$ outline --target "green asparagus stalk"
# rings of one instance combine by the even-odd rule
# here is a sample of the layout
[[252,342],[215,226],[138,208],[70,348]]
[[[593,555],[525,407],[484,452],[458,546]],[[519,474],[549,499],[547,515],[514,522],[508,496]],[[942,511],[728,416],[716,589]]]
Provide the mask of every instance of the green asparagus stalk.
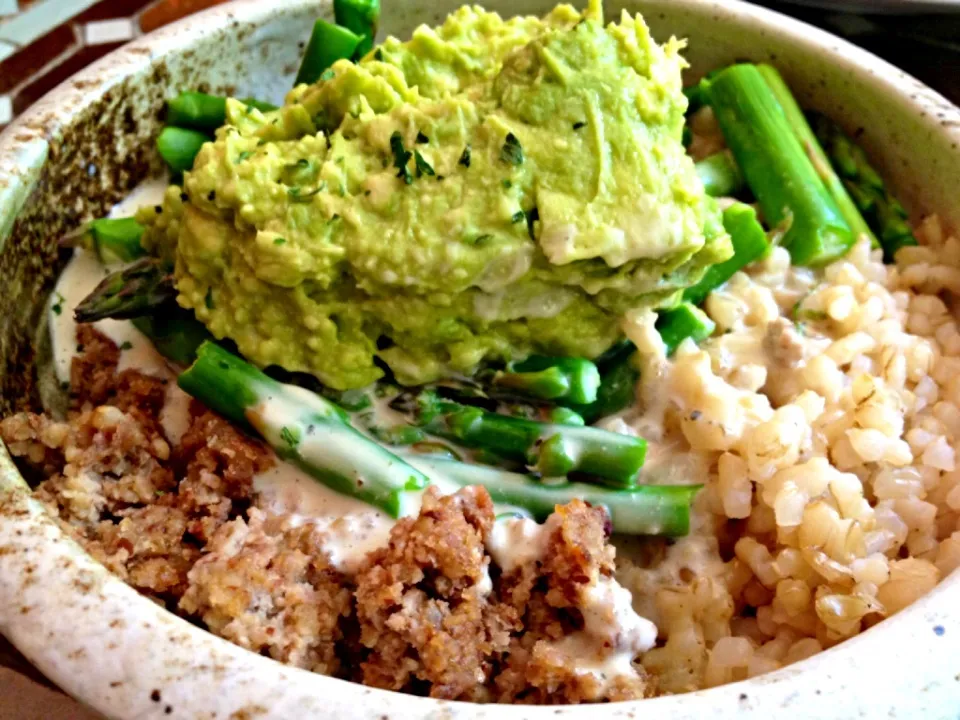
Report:
[[672,355],[683,340],[690,338],[697,342],[704,340],[712,335],[716,327],[714,322],[701,310],[689,302],[685,302],[674,308],[660,311],[657,318],[656,327],[664,343],[668,355]]
[[758,200],[769,225],[785,229],[783,241],[796,264],[817,266],[826,264],[844,255],[853,243],[855,237],[792,129],[780,104],[763,75],[755,65],[739,64],[727,68],[705,83],[705,92],[725,138],[749,186]]
[[157,148],[160,155],[174,173],[182,173],[192,169],[196,157],[203,145],[210,140],[209,136],[196,130],[171,126],[167,126],[161,132],[157,140]]
[[174,301],[170,301],[150,314],[132,318],[133,325],[149,339],[160,354],[177,365],[186,367],[195,361],[198,349],[204,342],[212,341],[213,337],[202,323],[198,321],[192,311],[182,308]]
[[108,275],[75,309],[75,320],[80,323],[89,323],[108,318],[127,319],[149,314],[175,299],[177,292],[169,268],[155,258],[146,257],[121,270]]
[[600,419],[617,413],[634,404],[636,397],[636,388],[640,375],[633,362],[636,349],[634,345],[628,341],[624,341],[604,357],[596,361],[601,375],[601,381],[597,393],[597,399],[592,403],[580,405],[568,404],[569,408],[576,411],[588,423],[593,423]]
[[[166,122],[172,126],[204,131],[211,133],[225,124],[226,120],[226,102],[227,98],[198,92],[183,92],[167,103],[167,111]],[[251,98],[247,98],[240,101],[263,112],[278,109],[274,105]]]
[[707,195],[714,197],[724,197],[736,195],[744,188],[743,176],[732,155],[729,151],[721,151],[697,163],[695,167]]
[[548,421],[553,424],[580,426],[585,426],[586,422],[582,415],[571,409],[566,407],[554,407],[549,412],[548,417]]
[[380,0],[334,0],[334,8],[335,18],[338,25],[346,28],[362,38],[355,51],[355,57],[363,57],[372,49],[379,24],[380,12]]
[[528,396],[548,400],[566,400],[580,404],[594,402],[600,383],[600,374],[595,364],[583,358],[572,358],[533,356],[524,361],[512,364],[507,371],[497,373],[493,380],[494,384]]
[[61,247],[82,247],[94,253],[105,264],[110,264],[131,262],[144,256],[146,252],[140,242],[145,229],[133,218],[104,218],[93,221],[72,232],[61,239],[60,243]]
[[627,489],[612,489],[578,482],[545,483],[527,475],[437,458],[411,458],[412,463],[429,475],[449,481],[461,486],[483,485],[495,502],[513,505],[528,511],[539,522],[545,521],[558,505],[564,505],[575,499],[580,499],[594,506],[605,508],[611,520],[613,531],[620,534],[680,536],[689,533],[689,513],[692,500],[701,486],[664,486],[640,485]]
[[734,249],[734,254],[728,260],[710,267],[698,283],[684,291],[683,300],[694,305],[701,305],[708,295],[726,282],[738,271],[767,253],[770,248],[769,240],[757,217],[755,210],[751,207],[742,203],[734,203],[723,211],[723,226],[730,236]]
[[207,342],[200,347],[196,362],[178,378],[182,389],[229,420],[253,429],[284,459],[294,463],[317,480],[339,493],[354,497],[379,508],[394,518],[409,514],[416,506],[420,492],[429,482],[425,475],[353,428],[345,411],[314,393],[275,381],[250,364],[215,344]]
[[310,39],[305,51],[300,68],[295,81],[295,85],[316,83],[323,73],[338,60],[352,58],[363,38],[349,29],[318,19],[315,23]]
[[917,245],[917,241],[908,223],[908,214],[904,207],[888,190],[882,178],[870,163],[864,151],[835,124],[823,116],[814,116],[814,122],[816,134],[855,204],[879,239],[879,246],[883,249],[885,262],[892,263],[897,252],[901,247]]
[[855,238],[866,236],[874,246],[878,246],[878,241],[832,166],[819,142],[791,91],[776,68],[763,64],[757,67],[778,101],[790,126],[813,165]]
[[546,477],[560,477],[575,472],[587,474],[606,484],[618,487],[633,487],[645,459],[646,443],[643,439],[616,434],[595,428],[545,423],[505,416],[445,400],[430,392],[425,392],[419,397],[418,420],[421,427],[428,432],[470,448],[486,450],[502,458],[525,463]]

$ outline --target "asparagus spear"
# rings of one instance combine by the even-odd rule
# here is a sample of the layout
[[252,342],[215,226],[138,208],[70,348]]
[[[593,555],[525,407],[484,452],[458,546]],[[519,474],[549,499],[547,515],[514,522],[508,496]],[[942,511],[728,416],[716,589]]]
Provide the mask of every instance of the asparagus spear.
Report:
[[334,11],[337,24],[346,28],[362,38],[355,52],[355,57],[363,57],[372,49],[380,18],[380,0],[334,0]]
[[[227,98],[198,92],[183,92],[167,103],[167,112],[166,121],[169,125],[203,131],[212,132],[224,125],[226,121],[226,102]],[[241,100],[244,104],[262,111],[268,111],[278,109],[274,105],[251,98]]]
[[203,324],[198,321],[192,311],[182,308],[174,301],[170,301],[150,314],[132,318],[133,325],[141,332],[150,339],[154,346],[161,355],[174,363],[183,366],[188,366],[195,360],[199,347],[205,342],[213,340],[212,336]]
[[515,390],[532,397],[548,400],[569,400],[574,403],[590,403],[596,400],[598,388],[600,384],[600,374],[595,364],[583,358],[572,358],[533,356],[524,361],[512,364],[507,371],[497,373],[493,380],[495,385]]
[[695,167],[707,195],[714,197],[724,197],[738,194],[743,189],[744,183],[743,176],[732,155],[729,151],[721,151],[697,163]]
[[739,64],[727,68],[705,83],[705,92],[725,138],[749,186],[758,200],[768,224],[785,228],[784,242],[796,264],[817,266],[829,263],[846,253],[855,238],[834,201],[793,131],[781,106],[763,75],[755,65]]
[[536,520],[543,522],[557,507],[579,498],[592,505],[605,508],[609,514],[614,532],[623,534],[681,536],[689,533],[689,509],[694,496],[702,486],[664,486],[640,485],[627,489],[611,489],[578,482],[545,483],[527,475],[437,458],[425,457],[410,460],[429,475],[445,478],[460,486],[481,485],[485,487],[495,502],[513,505],[530,512]]
[[127,218],[103,218],[91,222],[65,236],[60,243],[63,247],[81,246],[94,253],[105,264],[133,262],[147,254],[140,242],[145,229],[133,218]]
[[639,373],[632,361],[636,348],[630,341],[624,341],[597,362],[601,377],[596,400],[591,403],[582,405],[574,404],[567,404],[568,407],[576,411],[587,423],[593,423],[600,419],[614,414],[632,405],[636,397],[636,386],[639,379]]
[[754,209],[742,203],[734,203],[723,211],[723,226],[731,238],[734,249],[734,255],[724,262],[711,266],[697,284],[686,289],[683,295],[683,300],[694,305],[700,305],[712,291],[719,287],[733,276],[736,272],[768,252],[770,245],[766,234],[758,220]]
[[656,326],[666,347],[667,355],[672,355],[683,340],[691,337],[696,343],[707,338],[715,331],[715,323],[701,310],[689,302],[684,302],[675,308],[659,311]]
[[896,253],[901,247],[917,245],[917,241],[907,221],[908,215],[904,207],[888,190],[882,178],[872,166],[863,150],[836,125],[823,116],[815,116],[814,123],[817,137],[822,144],[854,202],[879,238],[879,244],[883,249],[885,262],[893,262]]
[[526,463],[544,476],[557,478],[577,471],[593,476],[603,483],[618,487],[634,487],[645,457],[646,443],[643,439],[625,436],[593,428],[544,423],[501,415],[442,399],[432,392],[420,394],[417,410],[419,424],[426,431],[470,448],[487,450],[502,458]]
[[296,86],[304,83],[311,84],[319,80],[322,74],[326,70],[338,60],[351,58],[360,44],[362,38],[347,28],[331,24],[319,18],[315,23],[310,39],[303,56],[302,62],[295,81]]
[[553,424],[581,426],[585,426],[586,422],[582,415],[571,409],[566,407],[553,407],[548,414],[548,421]]
[[773,66],[762,64],[757,67],[779,103],[794,134],[804,149],[855,238],[859,238],[864,235],[870,239],[872,245],[878,246],[878,241],[832,166],[799,105],[779,72]]
[[346,412],[318,395],[297,387],[276,382],[253,366],[214,343],[206,342],[199,349],[196,362],[178,378],[183,390],[230,420],[253,429],[271,445],[279,456],[296,464],[313,477],[337,492],[357,498],[381,509],[395,518],[409,513],[416,505],[420,492],[429,482],[426,476],[389,451],[364,436],[351,426]]
[[149,314],[156,309],[175,299],[177,293],[170,270],[156,258],[146,257],[123,269],[107,276],[75,309],[75,320],[80,323],[89,323],[108,318],[127,319]]
[[161,132],[157,140],[157,148],[161,156],[174,173],[182,173],[192,169],[195,159],[201,148],[210,138],[204,133],[194,130],[171,126],[167,126]]

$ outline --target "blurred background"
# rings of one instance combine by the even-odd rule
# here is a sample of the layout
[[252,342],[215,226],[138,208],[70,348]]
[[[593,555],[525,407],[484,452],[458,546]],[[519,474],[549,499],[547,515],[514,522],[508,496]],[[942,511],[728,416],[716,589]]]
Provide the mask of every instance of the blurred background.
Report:
[[[227,0],[0,0],[0,129],[55,86],[95,60],[137,36]],[[938,90],[956,104],[960,104],[960,0],[809,0],[790,2],[779,0],[756,0],[758,4],[776,9],[844,37],[891,62]],[[32,720],[42,718],[90,719],[95,716],[60,694],[0,636],[0,720]],[[583,0],[566,0],[581,5]]]

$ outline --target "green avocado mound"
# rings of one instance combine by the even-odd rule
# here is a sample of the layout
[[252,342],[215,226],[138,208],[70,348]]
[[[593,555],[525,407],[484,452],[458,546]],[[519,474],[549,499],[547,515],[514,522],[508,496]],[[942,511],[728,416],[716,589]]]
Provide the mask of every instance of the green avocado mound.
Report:
[[582,13],[561,5],[545,18],[504,19],[475,7],[463,7],[438,28],[420,27],[408,43],[390,39],[359,62],[339,61],[314,85],[295,88],[282,109],[266,113],[229,100],[227,123],[203,149],[180,189],[168,193],[164,218],[157,218],[149,238],[175,258],[179,298],[218,338],[231,338],[250,361],[313,374],[331,388],[365,387],[390,369],[400,383],[415,384],[473,371],[483,363],[520,359],[532,353],[597,357],[620,337],[620,317],[626,309],[669,304],[709,266],[731,255],[729,237],[711,229],[701,185],[680,141],[686,102],[681,90],[682,42],[654,43],[642,18],[624,15],[619,23],[604,26],[598,1]]

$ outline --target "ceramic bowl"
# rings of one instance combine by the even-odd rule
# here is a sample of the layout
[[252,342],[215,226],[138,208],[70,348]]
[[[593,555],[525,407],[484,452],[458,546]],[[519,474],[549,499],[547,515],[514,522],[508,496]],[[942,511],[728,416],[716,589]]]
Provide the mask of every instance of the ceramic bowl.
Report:
[[[203,13],[128,45],[61,85],[0,135],[0,413],[38,406],[51,384],[43,307],[55,277],[67,260],[56,239],[82,221],[99,215],[160,165],[151,142],[160,128],[163,101],[184,88],[280,100],[291,83],[312,19],[332,14],[330,0],[238,1]],[[107,572],[60,532],[33,500],[6,453],[0,450],[0,630],[47,676],[71,694],[110,718],[306,718],[497,718],[590,718],[597,707],[546,708],[483,706],[438,701],[380,691],[287,667],[223,641],[156,606]],[[915,212],[939,212],[952,226],[960,226],[960,204],[955,201],[960,168],[960,111],[937,94],[882,61],[830,35],[770,11],[728,0],[607,0],[608,16],[625,8],[643,13],[659,39],[673,34],[690,38],[688,53],[694,74],[744,58],[779,65],[806,106],[828,113],[861,135],[869,151]],[[824,718],[882,717],[954,717],[960,700],[960,654],[954,650],[960,631],[960,577],[951,577],[918,603],[854,639],[802,663],[753,680],[681,696],[604,706],[607,718],[768,718],[775,713]],[[458,5],[460,0],[385,0],[384,31],[404,37],[419,23],[435,23]],[[504,14],[544,13],[554,0],[487,0],[487,6]]]

